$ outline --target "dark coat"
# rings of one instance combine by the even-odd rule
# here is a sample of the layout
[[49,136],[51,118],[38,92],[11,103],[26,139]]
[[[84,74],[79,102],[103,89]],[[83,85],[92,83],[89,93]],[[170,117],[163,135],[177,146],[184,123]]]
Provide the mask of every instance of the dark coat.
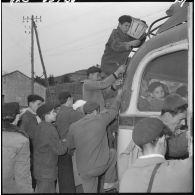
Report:
[[90,171],[94,170],[98,168],[104,170],[107,165],[109,158],[109,154],[110,150],[109,150],[107,134],[106,129],[108,124],[114,119],[118,112],[119,101],[115,101],[110,109],[94,116],[88,115],[78,121],[74,123],[70,126],[70,130],[67,137],[68,147],[72,149],[76,149],[76,160],[78,171],[81,175],[84,175]]
[[30,139],[33,139],[35,130],[38,124],[36,117],[36,115],[27,110],[22,116],[22,119],[20,129],[26,132]]
[[[132,41],[136,39],[122,32],[120,28],[118,27],[117,29],[113,29],[113,30],[105,46],[104,54],[103,55],[101,61],[101,67],[102,71],[109,75],[115,71],[118,67],[117,63],[118,64],[121,65],[125,63],[132,49],[128,49],[128,51],[125,46],[126,42]],[[139,46],[145,41],[145,38],[144,38],[141,43]]]
[[33,155],[34,171],[34,175],[37,180],[46,179],[55,180],[57,177],[57,170],[58,155],[60,155],[64,154],[67,150],[67,143],[60,140],[58,133],[55,127],[50,123],[42,121],[37,127],[34,137],[33,144],[34,153]]
[[63,140],[64,137],[65,139],[69,130],[69,126],[74,122],[75,122],[80,119],[84,116],[84,114],[80,112],[75,110],[71,107],[69,107],[62,105],[57,116],[56,121],[56,126],[60,136]]

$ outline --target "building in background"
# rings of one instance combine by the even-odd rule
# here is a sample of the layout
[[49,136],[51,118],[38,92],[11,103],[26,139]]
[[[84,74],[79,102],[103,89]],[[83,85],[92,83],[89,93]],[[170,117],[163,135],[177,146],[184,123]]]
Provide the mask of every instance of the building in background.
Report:
[[[6,74],[2,76],[2,93],[4,96],[4,102],[17,102],[21,105],[19,106],[26,107],[27,105],[27,96],[31,94],[31,78],[30,78],[24,74],[19,71],[13,71],[13,72]],[[34,84],[34,94],[35,94],[39,95],[45,99],[46,95],[46,87],[36,82]]]

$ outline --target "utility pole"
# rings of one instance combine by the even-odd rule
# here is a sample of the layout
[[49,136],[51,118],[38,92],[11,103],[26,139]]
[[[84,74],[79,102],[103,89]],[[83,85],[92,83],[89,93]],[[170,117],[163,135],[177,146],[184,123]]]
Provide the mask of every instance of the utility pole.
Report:
[[[28,23],[31,19],[31,31],[25,30],[25,33],[30,34],[31,34],[31,94],[34,94],[34,33],[33,29],[34,27],[33,22],[34,24],[34,18],[36,21],[37,22],[40,18],[40,23],[41,21],[41,17],[39,18],[36,16],[35,19],[34,17],[32,14],[31,18],[27,16],[26,19],[23,15],[23,23],[26,22]],[[25,24],[25,28],[27,28],[28,30],[28,28]]]
[[33,29],[33,25],[34,17],[32,14],[31,21],[31,93],[34,94],[34,37],[33,34],[34,36]]
[[42,55],[40,44],[38,34],[37,27],[34,21],[33,22],[33,27],[35,31],[36,39],[39,52],[41,62],[43,70],[43,73],[45,77],[45,81],[46,85],[47,88],[51,99],[53,104],[54,104],[53,99],[51,95],[50,88],[49,89],[49,84],[47,76],[45,67]]

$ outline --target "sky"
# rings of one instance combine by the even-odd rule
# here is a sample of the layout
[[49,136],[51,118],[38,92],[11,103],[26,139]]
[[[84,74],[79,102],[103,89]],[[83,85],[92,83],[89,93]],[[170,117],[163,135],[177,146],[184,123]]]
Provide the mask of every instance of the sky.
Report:
[[[106,43],[113,29],[117,27],[118,23],[118,18],[122,15],[129,15],[146,21],[149,26],[154,20],[155,20],[166,15],[165,12],[173,2],[107,2],[100,2],[94,3],[15,3],[11,5],[10,3],[2,3],[2,40],[2,74],[18,70],[30,77],[31,73],[31,34],[24,32],[30,30],[30,22],[23,22],[23,15],[26,19],[27,16],[31,17],[33,15],[42,18],[42,21],[36,22],[43,58],[46,69],[47,75],[59,76],[79,70],[86,69],[93,65],[100,64]],[[36,41],[34,34],[34,68],[35,76],[42,76],[43,72]]]

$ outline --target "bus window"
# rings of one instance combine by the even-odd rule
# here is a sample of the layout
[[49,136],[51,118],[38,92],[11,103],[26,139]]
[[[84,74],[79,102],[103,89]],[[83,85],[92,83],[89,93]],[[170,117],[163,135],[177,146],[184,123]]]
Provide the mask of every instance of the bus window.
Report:
[[161,111],[164,99],[168,94],[177,93],[183,97],[183,98],[187,99],[187,85],[188,61],[187,62],[188,53],[185,49],[181,51],[179,51],[161,56],[155,59],[148,63],[143,74],[141,81],[140,89],[139,94],[138,104],[137,106],[139,111],[157,111],[157,112]]

